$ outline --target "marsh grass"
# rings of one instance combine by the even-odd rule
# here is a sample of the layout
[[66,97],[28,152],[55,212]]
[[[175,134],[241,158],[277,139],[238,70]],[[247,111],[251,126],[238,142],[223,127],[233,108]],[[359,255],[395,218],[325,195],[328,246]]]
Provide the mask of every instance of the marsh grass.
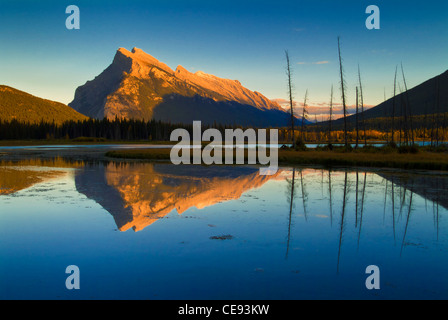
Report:
[[[437,151],[426,147],[417,147],[417,152],[404,153],[389,145],[382,147],[367,146],[367,147],[350,150],[345,147],[333,147],[331,151],[328,146],[321,147],[304,151],[297,151],[291,148],[285,147],[278,149],[278,156],[279,164],[303,165],[344,166],[381,167],[382,168],[396,168],[420,170],[439,170],[448,171],[448,154],[447,150],[440,147]],[[125,159],[158,160],[170,161],[170,149],[146,149],[144,150],[128,150],[110,151],[106,153],[106,157]],[[247,160],[247,150],[245,150],[245,164]]]

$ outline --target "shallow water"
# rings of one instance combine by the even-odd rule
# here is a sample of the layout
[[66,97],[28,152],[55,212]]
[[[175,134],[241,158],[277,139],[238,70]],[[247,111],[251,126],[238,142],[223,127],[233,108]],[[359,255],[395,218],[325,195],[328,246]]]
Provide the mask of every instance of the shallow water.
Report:
[[[339,169],[331,171],[317,168],[282,168],[275,176],[259,176],[257,168],[248,166],[176,166],[167,164],[133,163],[69,163],[59,159],[54,161],[2,163],[0,170],[0,299],[383,299],[448,299],[448,279],[446,272],[448,266],[447,177],[439,175],[417,174],[401,171],[370,172]],[[80,268],[80,290],[67,290],[65,268],[74,264]],[[368,265],[377,265],[380,270],[380,290],[367,290],[365,284]]]

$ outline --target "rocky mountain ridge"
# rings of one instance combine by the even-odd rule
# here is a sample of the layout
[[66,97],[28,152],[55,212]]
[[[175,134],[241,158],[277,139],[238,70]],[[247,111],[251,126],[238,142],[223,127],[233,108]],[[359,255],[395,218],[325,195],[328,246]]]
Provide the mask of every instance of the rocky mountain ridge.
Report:
[[121,118],[147,120],[154,119],[164,121],[190,123],[194,120],[201,120],[206,123],[235,124],[261,126],[288,125],[288,113],[277,103],[270,100],[258,92],[247,89],[237,80],[224,79],[201,71],[193,73],[180,66],[173,70],[168,66],[140,49],[135,48],[130,51],[120,47],[116,53],[112,64],[94,79],[77,88],[74,100],[68,105],[83,114],[95,118]]

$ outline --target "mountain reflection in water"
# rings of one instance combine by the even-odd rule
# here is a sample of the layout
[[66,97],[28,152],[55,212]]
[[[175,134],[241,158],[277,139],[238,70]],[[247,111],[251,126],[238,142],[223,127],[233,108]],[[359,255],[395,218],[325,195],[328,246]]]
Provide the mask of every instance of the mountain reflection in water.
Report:
[[[174,210],[181,214],[193,207],[201,209],[226,201],[239,199],[245,192],[262,186],[269,180],[285,180],[287,188],[286,192],[289,210],[289,220],[292,216],[294,208],[299,201],[305,219],[307,221],[309,196],[318,189],[327,193],[327,199],[323,205],[327,207],[332,225],[336,214],[333,209],[335,201],[341,200],[342,206],[341,221],[343,225],[347,202],[350,198],[354,203],[355,226],[361,228],[366,192],[367,175],[381,177],[385,183],[384,198],[384,213],[386,209],[386,201],[390,202],[394,212],[398,204],[398,211],[402,213],[404,207],[412,205],[409,201],[412,194],[416,194],[433,203],[434,211],[440,206],[448,210],[448,199],[442,191],[448,189],[448,176],[431,174],[414,174],[403,171],[384,171],[372,173],[356,170],[341,170],[334,171],[325,169],[285,168],[270,176],[260,176],[258,168],[247,166],[176,166],[169,164],[139,163],[68,161],[60,158],[49,160],[28,160],[0,162],[0,195],[7,195],[30,187],[35,184],[63,176],[67,173],[64,168],[76,169],[74,176],[77,191],[98,203],[112,215],[119,230],[124,231],[131,229],[140,231]],[[340,185],[335,185],[334,176],[345,174]],[[342,200],[335,198],[334,189],[342,191]],[[317,171],[321,171],[320,180],[314,176]],[[307,187],[311,180],[314,185]]]
[[[447,206],[446,195],[448,176],[440,173],[414,173],[410,171],[306,168],[302,167],[281,168],[275,176],[260,176],[258,168],[249,166],[177,166],[159,163],[123,162],[75,162],[58,158],[48,161],[31,160],[0,162],[0,253],[3,257],[0,298],[20,297],[35,298],[71,297],[57,275],[69,264],[79,264],[85,277],[84,289],[79,292],[80,298],[145,298],[192,299],[213,297],[218,299],[385,298],[447,298],[448,284],[444,275],[447,265]],[[371,264],[381,267],[382,283],[381,291],[375,293],[365,290],[365,268]]]
[[272,176],[260,176],[258,168],[246,167],[231,167],[175,166],[166,164],[111,163],[92,167],[87,166],[76,174],[75,179],[77,190],[98,203],[114,217],[116,224],[120,231],[126,231],[131,228],[135,231],[140,231],[166,215],[174,209],[180,214],[192,207],[200,209],[225,201],[239,199],[243,193],[251,189],[259,187],[269,180],[276,177],[279,173]]

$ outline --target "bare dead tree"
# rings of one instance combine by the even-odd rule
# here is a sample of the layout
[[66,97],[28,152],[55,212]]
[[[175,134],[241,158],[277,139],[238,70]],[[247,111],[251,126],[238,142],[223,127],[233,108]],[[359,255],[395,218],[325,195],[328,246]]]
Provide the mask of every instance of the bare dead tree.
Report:
[[[389,131],[385,130],[385,139],[388,144],[389,142],[389,137],[388,132]],[[384,117],[387,122],[387,111],[385,107],[384,109]],[[384,87],[384,102],[386,102],[386,87]],[[387,123],[386,127],[387,129],[388,121]]]
[[391,134],[391,143],[394,143],[394,139],[395,119],[395,114],[396,96],[396,86],[397,72],[398,66],[396,66],[395,74],[394,79],[394,95],[392,103],[392,115]]
[[415,143],[414,136],[412,118],[412,111],[410,103],[407,85],[403,67],[402,63],[401,66],[401,67],[404,85],[405,89],[406,101],[406,105],[405,112],[407,109],[406,115],[409,116],[409,126],[411,137],[411,141],[413,145]]
[[294,121],[293,100],[293,88],[292,75],[292,71],[290,61],[289,54],[287,50],[285,50],[286,62],[286,70],[288,86],[288,93],[290,105],[291,124],[292,140],[293,148],[295,148],[295,144]]
[[348,143],[347,124],[347,119],[346,96],[344,74],[342,60],[340,44],[340,37],[338,37],[338,49],[339,57],[340,75],[341,95],[343,107],[344,127],[344,133],[345,147],[348,147]]
[[331,135],[332,129],[332,125],[333,107],[333,84],[331,87],[330,108],[329,123],[329,133],[328,137],[329,143],[330,145],[332,141],[332,133]]
[[302,115],[301,124],[301,141],[303,142],[305,141],[304,136],[304,122],[306,121],[308,114],[307,105],[308,91],[307,89],[305,95],[304,99]]
[[432,148],[435,144],[434,137],[435,139],[435,135],[436,119],[436,114],[434,111],[432,117],[431,134],[430,132],[431,137],[430,144]]
[[403,138],[404,143],[407,145],[409,144],[409,136],[408,123],[406,107],[406,103],[401,85],[399,84],[400,95],[401,107],[401,120],[400,137],[401,137],[402,133],[403,135],[402,139],[400,138],[400,145],[401,143]]
[[446,130],[447,122],[446,112],[444,112],[442,128],[442,143],[445,143]]
[[358,106],[358,100],[359,96],[358,91],[358,87],[356,87],[356,117],[355,115],[356,123],[356,147],[354,148],[358,148],[359,142],[359,122],[358,115],[359,111]]
[[440,98],[439,100],[440,94],[439,79],[437,76],[436,81],[436,110],[435,112],[437,116],[436,127],[436,147],[440,146],[439,145],[439,129],[440,103]]
[[362,120],[364,135],[365,144],[363,145],[365,146],[367,145],[367,141],[366,128],[364,111],[363,94],[363,89],[362,85],[361,74],[359,64],[358,67],[358,75],[360,94],[360,102],[361,110]]
[[426,140],[428,123],[427,124],[428,112],[428,105],[426,102],[425,107],[424,123],[423,128],[423,146],[425,146],[425,140]]

